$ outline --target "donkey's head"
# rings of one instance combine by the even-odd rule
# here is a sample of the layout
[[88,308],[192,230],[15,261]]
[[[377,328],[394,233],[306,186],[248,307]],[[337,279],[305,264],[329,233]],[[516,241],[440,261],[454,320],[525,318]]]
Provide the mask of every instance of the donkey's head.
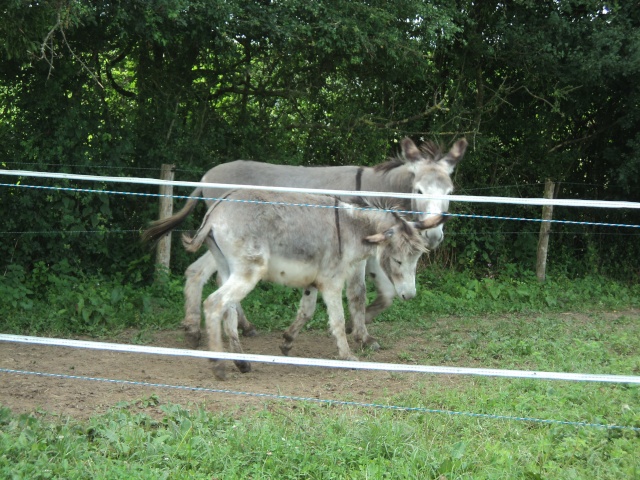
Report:
[[[450,177],[456,166],[462,158],[467,148],[467,141],[463,139],[458,140],[446,154],[442,153],[441,149],[432,143],[424,143],[419,149],[411,139],[407,137],[402,140],[401,145],[403,158],[410,170],[414,174],[412,192],[425,197],[423,198],[412,199],[412,210],[420,212],[419,217],[421,221],[433,216],[448,212],[449,200],[440,198],[428,198],[432,196],[444,196],[453,193],[453,183]],[[443,226],[441,222],[438,226],[424,231],[427,248],[431,250],[437,248],[444,238]]]
[[427,242],[421,232],[441,226],[448,217],[437,215],[418,222],[408,222],[398,216],[398,222],[392,227],[380,233],[366,237],[365,242],[378,245],[377,257],[381,267],[394,286],[397,296],[404,300],[410,299],[416,296],[415,275],[418,261],[421,254],[428,250]]

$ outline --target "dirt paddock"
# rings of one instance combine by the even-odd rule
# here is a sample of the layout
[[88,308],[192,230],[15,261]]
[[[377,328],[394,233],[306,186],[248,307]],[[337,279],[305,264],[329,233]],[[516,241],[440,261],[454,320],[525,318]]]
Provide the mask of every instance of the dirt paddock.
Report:
[[[337,369],[252,363],[252,371],[242,375],[231,362],[227,362],[227,380],[223,382],[215,380],[209,360],[189,357],[173,357],[151,354],[125,353],[79,348],[26,344],[1,341],[0,346],[0,367],[6,369],[161,384],[279,395],[363,402],[376,402],[415,387],[416,382],[436,382],[444,389],[449,383],[461,381],[450,376]],[[212,411],[219,411],[247,405],[259,405],[267,400],[263,397],[146,386],[0,372],[0,405],[11,408],[15,413],[44,412],[82,419],[107,410],[120,402],[133,402],[154,396],[162,403],[199,404]],[[336,352],[335,341],[326,332],[308,331],[299,335],[291,354],[302,357],[334,358]],[[280,355],[281,332],[272,332],[241,340],[246,353],[272,355]],[[182,330],[152,332],[146,344],[161,347],[186,348]],[[403,346],[394,341],[394,348],[367,354],[365,361],[403,363],[397,353]],[[130,344],[135,332],[126,332],[114,341]]]

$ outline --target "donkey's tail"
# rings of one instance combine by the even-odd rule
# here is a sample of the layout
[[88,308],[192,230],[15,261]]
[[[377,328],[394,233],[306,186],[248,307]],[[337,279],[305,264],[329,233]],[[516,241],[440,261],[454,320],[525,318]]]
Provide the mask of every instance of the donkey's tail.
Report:
[[164,235],[180,225],[193,210],[197,204],[198,200],[202,193],[202,187],[197,187],[190,195],[186,203],[182,209],[173,215],[169,217],[151,222],[149,228],[143,232],[141,238],[143,242],[156,242]]
[[228,194],[221,199],[219,199],[208,209],[200,226],[193,236],[186,234],[182,234],[182,242],[185,249],[189,252],[195,252],[201,247],[207,237],[212,231],[214,219],[212,214],[215,208],[225,199],[230,195]]

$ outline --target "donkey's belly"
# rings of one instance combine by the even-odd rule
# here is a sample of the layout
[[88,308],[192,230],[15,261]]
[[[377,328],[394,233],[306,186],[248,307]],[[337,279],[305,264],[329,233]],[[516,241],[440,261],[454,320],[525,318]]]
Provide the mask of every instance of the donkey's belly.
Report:
[[318,267],[315,265],[291,259],[279,257],[273,257],[269,259],[267,273],[263,280],[270,281],[294,287],[304,288],[314,283],[318,275]]

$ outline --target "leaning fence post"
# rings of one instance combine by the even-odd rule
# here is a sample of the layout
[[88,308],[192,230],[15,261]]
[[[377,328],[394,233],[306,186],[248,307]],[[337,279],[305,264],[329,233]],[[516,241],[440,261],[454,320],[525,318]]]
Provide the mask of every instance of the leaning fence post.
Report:
[[[161,238],[158,242],[156,254],[156,278],[162,278],[162,275],[158,275],[161,270],[168,270],[170,266],[171,242],[171,231]],[[173,185],[161,185],[160,188],[159,207],[160,205],[159,219],[167,218],[173,214]],[[171,164],[163,164],[161,168],[161,179],[171,181],[174,179],[174,173],[175,165]]]
[[[553,205],[544,205],[542,211],[542,220],[540,228],[539,238],[537,252],[536,274],[539,281],[543,282],[546,278],[546,266],[548,250],[549,234],[551,227],[551,222],[553,209]],[[544,198],[547,199],[552,199],[554,191],[554,183],[548,178],[545,183]]]

